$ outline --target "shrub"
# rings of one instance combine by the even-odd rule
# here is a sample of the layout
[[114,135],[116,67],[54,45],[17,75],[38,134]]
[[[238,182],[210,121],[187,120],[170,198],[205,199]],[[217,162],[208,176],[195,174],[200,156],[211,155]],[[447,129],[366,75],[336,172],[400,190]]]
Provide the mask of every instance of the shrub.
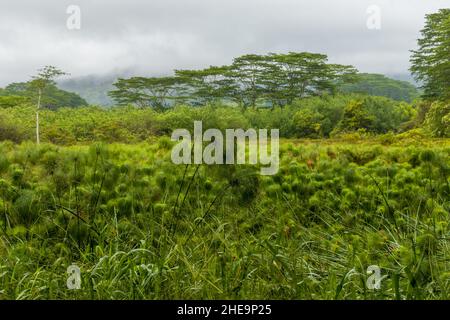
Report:
[[425,122],[425,128],[430,132],[432,136],[437,137],[450,137],[450,102],[444,103],[446,102],[434,102],[426,115]]
[[5,118],[0,115],[0,141],[9,140],[17,143],[23,141],[24,139],[25,138],[21,128],[15,125],[11,122],[6,120]]

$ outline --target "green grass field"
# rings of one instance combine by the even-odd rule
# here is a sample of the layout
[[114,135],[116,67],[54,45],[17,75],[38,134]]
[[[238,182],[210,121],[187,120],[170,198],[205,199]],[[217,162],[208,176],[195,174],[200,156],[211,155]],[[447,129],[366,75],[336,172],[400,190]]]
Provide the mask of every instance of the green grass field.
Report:
[[[170,159],[172,142],[165,137],[134,145],[116,144],[96,144],[68,147],[0,142],[0,299],[381,299],[450,299],[450,140],[427,140],[390,143],[381,141],[283,140],[280,147],[281,161],[279,174],[260,177],[258,167],[244,166],[173,165]],[[67,269],[73,262],[80,267],[82,279],[81,290],[67,290]],[[379,265],[383,278],[380,290],[371,290],[366,285],[369,265]]]

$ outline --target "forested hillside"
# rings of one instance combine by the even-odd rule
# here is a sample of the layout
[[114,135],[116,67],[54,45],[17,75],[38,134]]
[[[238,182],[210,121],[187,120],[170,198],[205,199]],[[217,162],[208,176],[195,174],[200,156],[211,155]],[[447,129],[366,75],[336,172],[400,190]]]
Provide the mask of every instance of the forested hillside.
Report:
[[[31,82],[13,83],[5,87],[4,89],[0,88],[0,107],[14,107],[18,105],[29,103],[32,104],[37,102],[36,90],[32,87]],[[55,85],[51,84],[46,89],[45,95],[42,101],[42,105],[46,108],[51,109],[57,109],[63,107],[75,107],[86,106],[89,104],[76,93],[65,91],[60,89]]]
[[363,93],[371,95],[387,97],[399,101],[403,101],[410,102],[419,97],[419,93],[415,86],[406,81],[393,80],[383,75],[375,74],[358,74],[355,79],[354,83],[341,85],[340,89],[342,92],[351,93]]

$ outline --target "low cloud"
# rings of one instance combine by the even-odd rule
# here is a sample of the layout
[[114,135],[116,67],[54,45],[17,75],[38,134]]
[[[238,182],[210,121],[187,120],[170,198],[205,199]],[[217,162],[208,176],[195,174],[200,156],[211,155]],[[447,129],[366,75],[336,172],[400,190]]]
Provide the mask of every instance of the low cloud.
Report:
[[[48,0],[34,1],[3,0],[0,5],[0,87],[14,81],[27,80],[39,67],[50,64],[55,65],[69,72],[75,77],[92,74],[106,74],[123,70],[143,75],[170,74],[175,68],[199,68],[230,63],[233,57],[247,53],[302,51],[326,53],[332,62],[355,65],[360,71],[383,73],[408,73],[410,50],[414,48],[426,15],[450,5],[450,0],[373,0],[310,1],[296,0],[176,0],[128,1],[108,0],[52,1]],[[78,5],[81,9],[81,30],[67,30],[66,23],[68,16],[66,10],[69,5]],[[366,10],[371,5],[378,5],[381,10],[381,30],[369,30],[366,25],[368,16]]]

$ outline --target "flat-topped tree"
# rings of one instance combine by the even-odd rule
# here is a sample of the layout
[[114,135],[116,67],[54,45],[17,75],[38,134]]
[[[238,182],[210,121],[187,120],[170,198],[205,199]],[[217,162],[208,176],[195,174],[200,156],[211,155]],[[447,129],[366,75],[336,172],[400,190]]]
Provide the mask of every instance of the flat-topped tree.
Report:
[[355,67],[336,64],[329,64],[327,55],[307,52],[291,52],[287,54],[270,54],[269,58],[274,64],[278,66],[280,75],[278,78],[280,82],[277,86],[281,92],[281,95],[285,97],[287,104],[292,103],[294,99],[301,98],[308,96],[317,95],[326,92],[334,93],[336,87],[338,83],[351,81],[354,74],[356,74]]
[[320,94],[324,92],[334,93],[336,87],[339,83],[352,81],[352,77],[357,73],[355,67],[328,63],[327,55],[305,52],[291,52],[286,54],[246,55],[234,59],[227,76],[235,81],[235,91],[233,96],[236,100],[240,100],[245,107],[251,106],[255,108],[258,100],[263,99],[271,102],[272,107],[290,104],[296,99]]
[[185,97],[189,97],[190,102],[197,105],[210,104],[226,98],[232,98],[230,93],[235,91],[234,81],[229,76],[230,68],[227,66],[210,66],[209,68],[201,70],[176,70],[175,73],[177,77],[185,86],[183,92]]
[[356,72],[354,67],[327,63],[327,55],[304,52],[298,53],[292,52],[287,54],[276,54],[262,55],[250,54],[241,56],[234,59],[232,64],[228,66],[213,66],[200,70],[175,70],[175,77],[155,77],[151,78],[135,77],[128,79],[120,79],[113,85],[117,88],[108,94],[120,104],[132,104],[142,107],[149,106],[159,110],[165,110],[169,105],[169,101],[187,102],[192,105],[201,105],[232,101],[244,109],[251,108],[256,109],[258,104],[270,102],[273,107],[290,104],[296,99],[309,96],[320,95],[325,92],[334,93],[336,87],[340,84],[349,81]]
[[43,68],[38,70],[38,74],[32,77],[32,81],[30,81],[30,86],[37,91],[38,96],[37,96],[36,119],[36,143],[40,145],[40,132],[39,113],[41,106],[41,100],[46,88],[51,85],[55,85],[55,79],[60,76],[67,75],[67,73],[53,66],[46,66]]
[[234,59],[233,63],[230,67],[230,77],[233,78],[239,89],[235,93],[235,100],[241,100],[242,107],[246,108],[250,107],[255,108],[258,100],[263,96],[264,92],[263,84],[261,82],[266,71],[267,59],[265,56],[253,54],[247,54]]
[[113,85],[117,88],[109,92],[108,95],[121,105],[134,104],[140,108],[151,107],[160,112],[170,106],[170,101],[177,99],[178,97],[177,93],[180,89],[182,83],[181,79],[174,77],[152,77],[148,78],[144,77],[134,77],[127,79],[118,79]]

